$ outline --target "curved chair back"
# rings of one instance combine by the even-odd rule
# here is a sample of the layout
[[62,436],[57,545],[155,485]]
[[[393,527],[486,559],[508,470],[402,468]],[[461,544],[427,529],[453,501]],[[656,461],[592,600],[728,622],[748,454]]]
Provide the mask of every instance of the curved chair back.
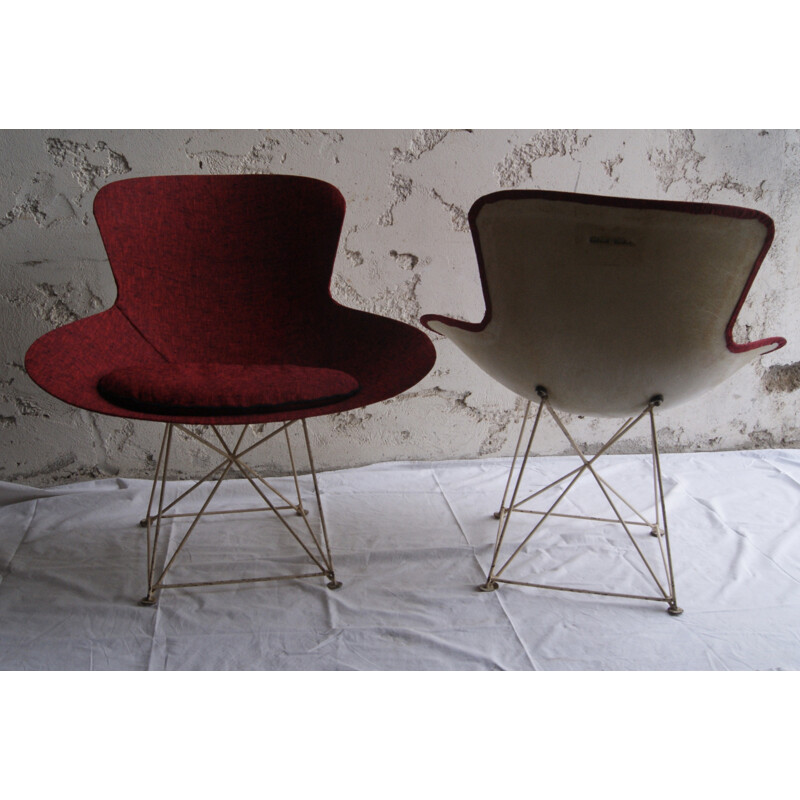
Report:
[[329,285],[345,210],[344,198],[335,187],[317,179],[285,175],[199,176],[193,175],[138,178],[106,184],[95,196],[94,212],[118,287],[116,306],[166,360],[199,361],[252,361],[263,357],[265,348],[296,364],[309,340],[310,322],[318,323],[330,307]]
[[780,347],[784,340],[776,338],[739,346],[731,338],[734,321],[774,235],[772,220],[760,212],[718,205],[623,199],[540,191],[507,191],[479,198],[469,216],[478,258],[487,310],[482,324],[460,324],[432,316],[424,320],[430,328],[453,339],[482,368],[507,387],[528,398],[535,398],[538,385],[546,388],[552,405],[567,411],[605,416],[621,416],[641,410],[654,395],[663,395],[665,405],[673,405],[714,386],[756,355]]

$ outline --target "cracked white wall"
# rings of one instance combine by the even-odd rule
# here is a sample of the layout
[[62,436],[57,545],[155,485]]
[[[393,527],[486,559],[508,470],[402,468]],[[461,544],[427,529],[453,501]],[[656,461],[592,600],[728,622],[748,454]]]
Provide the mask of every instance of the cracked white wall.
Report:
[[[416,324],[421,313],[443,313],[475,321],[482,317],[483,305],[467,217],[468,208],[480,195],[503,188],[539,188],[627,196],[728,203],[758,208],[776,219],[776,239],[740,318],[738,339],[786,335],[788,347],[745,370],[707,396],[658,418],[665,451],[799,446],[800,352],[797,267],[800,221],[800,134],[795,131],[607,131],[587,130],[499,131],[161,131],[0,131],[0,479],[42,485],[105,475],[150,476],[160,425],[99,416],[63,405],[36,388],[21,367],[27,346],[46,330],[110,306],[116,291],[90,207],[98,187],[118,178],[160,174],[285,173],[308,175],[332,182],[344,193],[348,206],[333,281],[333,295],[343,303]],[[400,397],[356,411],[313,419],[312,432],[320,468],[336,468],[387,460],[461,458],[511,454],[523,404],[481,372],[444,338],[434,337],[439,359],[430,376]],[[579,439],[590,447],[605,438],[608,421],[575,420]],[[194,474],[207,463],[203,454],[187,443],[175,474]],[[286,471],[284,453],[264,454],[260,468],[276,472]],[[544,452],[566,452],[554,431],[542,439]],[[624,449],[642,450],[645,442],[633,438]]]

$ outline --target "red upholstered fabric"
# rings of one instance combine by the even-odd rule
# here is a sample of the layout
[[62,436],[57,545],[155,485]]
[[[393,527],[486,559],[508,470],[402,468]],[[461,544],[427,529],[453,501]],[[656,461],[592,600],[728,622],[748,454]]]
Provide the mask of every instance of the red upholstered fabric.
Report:
[[338,370],[290,365],[279,365],[195,363],[162,363],[154,366],[138,366],[118,368],[103,376],[98,383],[98,391],[110,401],[123,407],[146,411],[180,414],[215,413],[244,414],[262,411],[266,412],[326,405],[353,396],[360,387],[354,378]]
[[[283,175],[240,175],[232,176],[167,176],[121,180],[104,186],[95,197],[94,211],[119,292],[112,309],[52,331],[33,343],[26,356],[26,371],[43,389],[73,405],[106,414],[142,419],[221,424],[280,421],[343,411],[393,397],[421,380],[433,366],[436,351],[427,335],[405,323],[337,305],[330,295],[329,286],[344,214],[344,199],[335,187],[316,179]],[[99,379],[119,368],[152,367],[168,364],[287,365],[338,370],[354,378],[361,389],[349,396],[303,408],[256,406],[262,410],[198,411],[191,414],[124,408],[98,392]]]
[[328,288],[344,214],[344,200],[336,188],[320,181],[292,176],[239,176],[193,176],[135,179],[108,184],[95,196],[94,211],[118,286],[117,305],[148,342],[168,360],[257,363],[264,360],[264,348],[289,354],[282,362],[303,363],[296,354],[307,346],[304,328],[318,321],[321,308],[330,303]]

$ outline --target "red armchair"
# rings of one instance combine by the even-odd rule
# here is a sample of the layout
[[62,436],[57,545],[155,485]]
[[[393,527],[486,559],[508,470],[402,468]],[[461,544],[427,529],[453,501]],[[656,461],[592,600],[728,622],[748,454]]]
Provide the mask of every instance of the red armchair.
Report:
[[[316,179],[284,175],[245,175],[237,176],[165,176],[122,180],[103,187],[95,197],[94,212],[119,292],[113,308],[49,332],[31,345],[26,357],[27,372],[40,387],[66,403],[103,414],[166,423],[146,519],[148,592],[142,603],[152,604],[157,590],[182,585],[203,585],[221,582],[165,583],[166,575],[226,474],[236,466],[317,567],[313,573],[280,577],[326,576],[329,588],[337,588],[322,508],[319,504],[321,538],[312,530],[298,490],[297,503],[273,495],[275,490],[244,462],[242,455],[283,431],[295,470],[287,428],[301,422],[318,504],[319,495],[306,424],[307,417],[341,412],[393,397],[421,380],[434,365],[435,351],[427,335],[404,323],[339,305],[330,296],[329,285],[345,210],[345,202],[337,188]],[[161,523],[178,501],[166,504],[163,495],[175,429],[203,443],[222,458],[217,467],[181,496],[181,500],[203,482],[216,476],[215,486],[163,571],[155,569]],[[251,423],[279,423],[276,429],[245,449],[244,434]],[[243,426],[233,445],[226,442],[218,429],[220,425]],[[292,527],[280,510],[301,515],[305,529]],[[195,425],[208,426],[211,435],[198,434]]]

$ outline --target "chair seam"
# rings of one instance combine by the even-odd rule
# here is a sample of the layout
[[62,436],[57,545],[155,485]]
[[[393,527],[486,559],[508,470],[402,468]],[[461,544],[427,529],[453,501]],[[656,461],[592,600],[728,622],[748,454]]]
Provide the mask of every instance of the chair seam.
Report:
[[114,306],[145,343],[158,355],[167,363],[170,363],[170,359],[156,347],[153,343],[130,318],[124,310],[119,304]]

